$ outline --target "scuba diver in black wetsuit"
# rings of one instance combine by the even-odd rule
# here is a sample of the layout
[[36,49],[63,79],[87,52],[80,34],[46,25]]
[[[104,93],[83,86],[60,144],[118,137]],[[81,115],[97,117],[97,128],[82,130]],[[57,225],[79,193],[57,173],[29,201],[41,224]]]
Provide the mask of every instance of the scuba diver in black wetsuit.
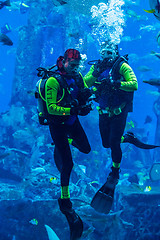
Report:
[[[50,132],[55,145],[54,159],[57,167],[60,172],[61,176],[61,196],[58,200],[59,206],[61,211],[66,217],[68,221],[70,228],[70,239],[73,240],[79,239],[81,237],[83,230],[83,224],[81,219],[76,213],[72,207],[72,203],[70,199],[69,186],[70,175],[73,167],[73,163],[68,138],[72,138],[72,144],[76,147],[82,152],[86,154],[90,152],[91,148],[86,135],[78,119],[78,115],[84,116],[88,114],[91,110],[91,105],[88,99],[91,95],[91,93],[89,89],[85,87],[82,75],[78,72],[78,68],[80,63],[81,57],[79,51],[74,49],[69,49],[64,53],[64,57],[60,56],[57,61],[58,71],[52,74],[52,76],[47,79],[44,78],[43,91],[38,95],[42,94],[41,99],[43,98],[43,106],[45,110],[45,114],[39,114],[41,119],[42,117],[45,125],[45,120],[49,126]],[[40,89],[41,85],[37,88]]]
[[[132,69],[128,64],[127,59],[127,55],[123,57],[120,56],[118,50],[118,46],[108,42],[103,44],[100,52],[102,59],[95,62],[91,67],[89,71],[84,78],[85,83],[89,88],[94,86],[95,93],[97,100],[96,100],[99,104],[98,108],[99,116],[99,126],[103,147],[111,149],[112,162],[113,164],[106,183],[103,186],[98,192],[95,197],[92,201],[91,206],[95,208],[97,211],[106,213],[109,211],[105,207],[105,194],[109,195],[113,197],[115,187],[118,182],[119,176],[120,165],[122,157],[121,143],[126,123],[128,112],[132,112],[133,98],[133,94],[135,90],[137,90],[138,86],[136,77]],[[108,193],[108,189],[111,190]],[[126,138],[124,136],[123,140]]]

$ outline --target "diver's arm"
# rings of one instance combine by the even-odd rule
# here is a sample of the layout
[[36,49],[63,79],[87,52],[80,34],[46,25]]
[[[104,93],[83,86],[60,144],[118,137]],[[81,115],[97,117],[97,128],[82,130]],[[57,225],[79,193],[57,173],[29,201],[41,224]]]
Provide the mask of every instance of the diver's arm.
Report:
[[94,85],[95,82],[97,78],[92,75],[92,74],[94,70],[94,65],[92,65],[89,71],[84,77],[83,80],[84,78],[84,82],[85,86],[87,86],[89,88]]
[[79,72],[79,73],[83,80],[84,86],[85,88],[89,88],[88,87],[84,79],[83,75]]
[[130,92],[134,91],[138,89],[138,84],[137,79],[132,69],[127,63],[123,63],[120,68],[119,73],[123,76],[126,81],[121,81],[121,85],[120,89],[126,91]]
[[54,115],[64,116],[65,115],[70,115],[70,108],[65,108],[57,105],[57,94],[60,89],[60,86],[58,82],[54,77],[50,77],[47,81],[45,87],[46,104],[47,108],[49,114]]

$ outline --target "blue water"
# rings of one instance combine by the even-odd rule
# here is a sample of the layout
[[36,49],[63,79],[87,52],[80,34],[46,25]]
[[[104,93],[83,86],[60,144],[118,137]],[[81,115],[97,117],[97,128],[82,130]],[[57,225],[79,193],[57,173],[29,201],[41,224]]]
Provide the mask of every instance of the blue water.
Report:
[[[153,111],[153,104],[158,98],[158,91],[156,87],[142,82],[147,79],[160,77],[160,59],[154,56],[150,55],[151,51],[160,52],[160,47],[157,42],[156,37],[160,27],[160,22],[155,18],[153,14],[146,13],[143,9],[150,9],[149,0],[142,0],[139,5],[129,4],[127,8],[132,11],[131,16],[126,14],[126,22],[124,28],[123,37],[127,37],[133,39],[132,41],[121,41],[119,45],[120,55],[129,54],[129,62],[137,77],[139,87],[134,96],[134,106],[133,113],[129,113],[128,121],[133,121],[137,129],[143,129],[145,133],[144,136],[148,136],[148,143],[154,144],[155,132],[157,121],[156,117]],[[82,47],[83,51],[82,53],[87,55],[87,60],[94,60],[99,58],[98,45],[95,37],[86,44],[85,43],[91,34],[91,26],[88,24],[91,19],[90,9],[88,9],[88,15],[81,15],[78,20],[77,14],[71,14],[72,19],[66,23],[63,9],[60,13],[53,12],[47,16],[48,22],[57,25],[49,32],[50,28],[45,27],[41,36],[44,56],[41,60],[42,64],[50,65],[54,64],[58,56],[64,54],[63,50],[71,47],[76,48],[78,34],[84,35]],[[51,142],[48,136],[49,134],[45,128],[39,127],[32,128],[32,116],[28,116],[27,113],[22,113],[28,109],[22,108],[20,115],[22,119],[21,123],[13,109],[10,113],[15,113],[15,122],[14,127],[7,117],[8,124],[6,122],[7,130],[3,132],[4,141],[3,145],[10,140],[9,147],[21,150],[25,150],[30,155],[19,157],[18,153],[12,152],[14,157],[10,156],[10,151],[8,159],[4,157],[4,162],[9,169],[11,160],[17,167],[15,159],[20,162],[17,169],[26,164],[32,159],[33,165],[28,167],[43,166],[43,153],[46,161],[53,163],[53,155],[52,150],[47,150],[51,148],[44,145]],[[12,31],[7,34],[13,42],[13,46],[7,46],[0,44],[0,113],[4,113],[10,109],[10,103],[12,92],[12,87],[15,76],[16,58],[20,57],[16,53],[19,42],[19,28],[28,24],[29,13],[21,14],[18,10],[10,11],[5,7],[0,11],[0,28],[7,23],[12,27]],[[85,156],[73,151],[74,159],[76,155],[78,164],[85,164],[87,169],[87,174],[91,176],[93,181],[97,180],[104,181],[106,179],[105,172],[111,159],[108,153],[104,173],[96,162],[100,162],[101,158],[106,158],[106,149],[102,149],[98,128],[98,119],[96,111],[90,114],[92,123],[88,121],[88,115],[82,122],[93,147],[91,155]],[[133,172],[146,170],[152,164],[150,156],[147,158],[143,150],[131,151],[129,147],[123,154],[124,160],[122,164],[122,174],[129,171]],[[75,29],[76,33],[75,39],[68,36],[64,36],[64,29],[57,27],[63,25],[69,27],[67,23],[74,24],[70,29]],[[28,190],[28,194],[32,194],[38,196],[41,192],[41,188],[37,189],[33,182],[33,188]],[[136,161],[146,160],[142,164],[142,169],[139,167],[136,171],[136,163],[132,169],[132,159]],[[143,65],[152,69],[146,72],[137,69]],[[144,125],[145,120],[148,115],[153,119],[150,123]],[[54,219],[55,229],[60,227],[59,222]],[[86,74],[90,67],[85,61],[86,70],[82,74]],[[151,30],[139,30],[146,27],[155,28]],[[28,222],[32,219],[27,219],[23,216],[24,223]],[[80,22],[81,29],[76,28],[78,22]],[[146,226],[148,218],[144,216],[139,219],[146,219]],[[35,41],[35,48],[41,51]],[[97,129],[92,129],[96,122]],[[52,203],[45,208],[50,207],[52,211]],[[11,233],[10,240],[12,235],[14,240],[14,233]],[[22,215],[18,212],[16,217]],[[143,20],[138,20],[139,15]],[[34,213],[33,218],[35,218],[37,213]],[[151,214],[157,211],[151,210]],[[32,147],[30,140],[34,143]],[[74,176],[77,182],[77,175]],[[40,219],[45,218],[39,215]],[[35,73],[35,83],[37,81]],[[34,111],[37,106],[33,106]],[[44,178],[40,176],[40,181]],[[97,225],[97,229],[102,227]],[[52,170],[48,170],[53,174]],[[67,4],[62,7],[67,7]],[[45,135],[46,141],[43,138]],[[27,196],[32,198],[32,195]],[[60,217],[58,212],[57,217]],[[28,229],[28,224],[25,228]],[[81,52],[81,45],[79,49]],[[98,152],[100,148],[102,151]],[[55,211],[57,206],[55,204]],[[42,212],[37,210],[40,214]],[[148,155],[151,153],[148,151]]]
[[[137,35],[142,37],[138,40],[128,41],[122,41],[119,46],[120,52],[122,55],[126,53],[131,54],[136,54],[138,57],[134,62],[131,58],[129,61],[138,79],[139,87],[138,91],[135,93],[134,104],[134,111],[131,116],[132,120],[136,121],[139,127],[143,127],[144,122],[147,115],[151,116],[153,120],[152,124],[152,131],[150,134],[151,141],[153,139],[155,128],[155,116],[152,109],[153,108],[153,104],[157,97],[152,95],[148,93],[149,90],[154,91],[158,90],[154,87],[143,83],[143,80],[146,80],[152,77],[158,77],[159,73],[159,62],[160,60],[153,56],[152,57],[149,55],[152,50],[156,52],[160,51],[156,40],[156,36],[159,30],[160,23],[154,16],[143,11],[143,9],[150,9],[148,1],[142,1],[140,6],[129,5],[129,9],[133,11],[138,15],[144,16],[148,18],[148,20],[137,21],[135,16],[127,17],[126,24],[124,28],[124,32],[123,36],[129,36],[134,39]],[[16,55],[16,50],[18,42],[18,28],[27,24],[28,13],[22,14],[18,11],[10,11],[4,7],[4,8],[0,10],[0,27],[7,23],[11,25],[12,31],[8,35],[12,40],[14,44],[11,47],[9,46],[0,45],[1,60],[0,69],[0,88],[1,99],[0,112],[3,112],[9,109],[9,105],[11,96],[12,86],[14,75]],[[92,42],[88,47],[87,52],[89,61],[93,54],[98,57],[98,53],[96,53],[96,48],[94,54],[93,53]],[[156,24],[156,29],[152,31],[139,30],[142,25],[146,26],[148,25],[155,26]],[[146,72],[140,72],[137,68],[142,65],[145,65],[152,69],[152,71]],[[86,31],[90,29],[86,24]],[[149,56],[143,60],[141,59],[147,55]],[[57,18],[55,13],[55,20],[57,23]],[[58,54],[58,49],[54,52]],[[62,39],[65,37],[61,35]]]
[[[14,79],[14,74],[16,58],[16,50],[18,42],[19,37],[18,34],[18,28],[24,25],[28,23],[27,22],[28,14],[20,14],[19,10],[15,11],[10,11],[4,7],[4,8],[0,10],[0,28],[6,24],[10,25],[12,29],[13,30],[6,35],[13,41],[13,46],[9,46],[0,44],[0,73],[4,74],[0,76],[0,93],[1,97],[0,112],[3,112],[9,109],[10,100],[11,96],[13,79]],[[4,69],[5,71],[2,70]]]

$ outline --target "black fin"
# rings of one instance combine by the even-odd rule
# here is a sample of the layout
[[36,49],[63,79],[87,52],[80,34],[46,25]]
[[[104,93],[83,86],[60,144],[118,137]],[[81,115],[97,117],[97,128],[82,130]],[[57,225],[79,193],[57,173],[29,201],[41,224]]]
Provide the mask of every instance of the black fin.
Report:
[[72,207],[72,203],[68,204],[69,205],[65,207],[65,205],[63,203],[63,199],[59,198],[58,201],[61,212],[64,214],[68,222],[70,229],[70,240],[76,240],[80,239],[81,235],[82,237],[83,229],[83,223],[80,217],[79,216]]
[[114,194],[115,188],[114,186],[111,190],[111,188],[107,186],[107,181],[97,192],[93,198],[91,202],[91,207],[95,209],[96,211],[101,213],[108,214],[110,212],[113,202],[114,198]]
[[127,132],[123,137],[124,137],[123,143],[130,143],[134,145],[139,148],[144,149],[153,149],[157,147],[160,147],[160,146],[154,145],[146,144],[142,142],[131,132]]

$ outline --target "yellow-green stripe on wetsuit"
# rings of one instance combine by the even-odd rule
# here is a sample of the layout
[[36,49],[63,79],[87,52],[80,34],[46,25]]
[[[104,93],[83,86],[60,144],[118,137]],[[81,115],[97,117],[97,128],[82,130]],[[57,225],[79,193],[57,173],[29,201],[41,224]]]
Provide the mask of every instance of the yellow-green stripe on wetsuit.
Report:
[[[121,85],[120,89],[125,91],[130,92],[134,91],[138,89],[138,86],[137,79],[132,69],[127,63],[123,63],[120,68],[119,73],[124,77],[125,81],[121,81]],[[84,77],[85,84],[89,87],[93,86],[97,78],[93,77],[92,72],[93,74],[94,69],[94,65],[92,65],[89,71]]]
[[70,115],[70,108],[67,108],[59,106],[55,103],[57,103],[57,99],[58,91],[60,91],[60,86],[58,82],[54,77],[50,77],[47,81],[45,87],[45,91],[46,103],[47,109],[49,114],[62,116],[66,115]]

